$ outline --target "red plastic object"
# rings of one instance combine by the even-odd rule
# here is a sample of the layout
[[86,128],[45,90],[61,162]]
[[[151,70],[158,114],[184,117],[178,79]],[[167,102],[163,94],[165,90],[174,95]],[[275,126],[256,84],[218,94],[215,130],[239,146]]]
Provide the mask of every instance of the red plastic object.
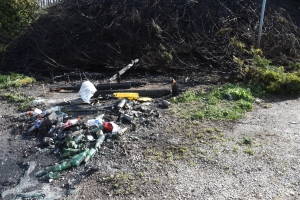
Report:
[[108,122],[104,122],[103,129],[104,127],[104,130],[108,131],[112,131],[113,129],[113,128],[112,124]]

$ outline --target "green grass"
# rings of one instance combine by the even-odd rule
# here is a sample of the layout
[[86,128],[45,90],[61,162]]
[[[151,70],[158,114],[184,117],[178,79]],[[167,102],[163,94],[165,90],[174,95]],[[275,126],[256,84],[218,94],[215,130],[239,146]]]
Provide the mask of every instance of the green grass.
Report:
[[239,147],[237,146],[233,146],[233,152],[238,152],[239,151]]
[[286,69],[282,66],[277,66],[271,65],[271,61],[256,54],[253,59],[253,66],[255,66],[251,68],[249,67],[245,67],[246,76],[248,77],[249,81],[249,85],[251,84],[252,86],[259,87],[261,91],[265,91],[270,93],[281,94],[300,94],[300,73],[299,66],[300,66],[299,62],[291,63],[289,64],[293,70],[286,71]]
[[188,158],[188,154],[190,153],[190,149],[186,146],[180,145],[169,145],[161,149],[159,149],[153,148],[145,150],[144,153],[143,153],[145,157],[150,159],[152,160],[156,160],[160,162],[170,162],[176,160],[180,160]]
[[35,79],[21,74],[12,73],[8,75],[6,75],[0,74],[0,88],[21,87],[20,86],[27,84],[30,84],[36,81]]
[[34,99],[33,97],[29,97],[26,95],[16,91],[21,86],[35,82],[35,79],[21,74],[12,73],[8,75],[6,75],[0,74],[0,89],[2,89],[0,96],[5,99],[6,99],[8,103],[12,103],[13,104],[20,110],[25,110],[29,109],[30,105],[28,104]]
[[246,153],[250,155],[253,155],[254,153],[254,151],[252,149],[248,148],[247,147],[244,151],[244,153]]
[[113,174],[104,178],[103,178],[102,182],[107,183],[111,186],[111,189],[114,193],[114,195],[125,195],[134,194],[136,189],[135,183],[134,181],[134,177],[127,173],[115,173],[117,174]]
[[20,93],[12,92],[5,92],[2,94],[0,94],[1,97],[4,98],[10,103],[14,104],[17,108],[19,110],[28,110],[30,106],[30,102],[34,99],[33,97],[29,97],[24,94]]
[[172,101],[175,105],[170,111],[171,113],[184,118],[188,118],[196,120],[235,120],[239,119],[244,116],[247,111],[251,111],[253,108],[253,104],[254,98],[251,91],[246,87],[242,85],[234,85],[230,84],[222,87],[215,87],[206,92],[200,91],[188,91],[179,96],[172,99]]

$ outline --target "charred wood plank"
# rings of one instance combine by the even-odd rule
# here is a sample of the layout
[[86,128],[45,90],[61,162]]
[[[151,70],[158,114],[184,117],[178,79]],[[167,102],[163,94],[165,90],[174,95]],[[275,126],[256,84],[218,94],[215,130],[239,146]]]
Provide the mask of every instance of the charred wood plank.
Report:
[[[126,83],[108,84],[99,84],[94,87],[98,90],[102,90],[119,89],[130,89],[132,87],[137,87],[142,86],[148,84],[145,82],[126,82]],[[56,86],[50,87],[50,91],[54,91],[67,90],[79,91],[81,86],[82,85],[77,85],[75,86]]]
[[[118,84],[100,84],[95,86],[96,89],[98,90],[102,90],[119,89],[129,89],[131,88],[131,84],[129,83],[120,83]],[[67,90],[79,91],[81,86],[82,85],[78,85],[76,86],[58,86],[50,87],[50,91],[54,91]]]
[[165,89],[161,89],[159,90],[108,90],[96,91],[94,95],[95,97],[100,95],[104,95],[116,93],[120,92],[124,93],[128,92],[129,93],[137,93],[140,95],[138,96],[153,97],[159,97],[166,96],[171,94],[171,90]]
[[140,60],[136,59],[130,64],[129,64],[113,76],[109,79],[109,81],[113,81],[117,79],[117,77],[120,81],[120,76],[133,66],[135,64]]

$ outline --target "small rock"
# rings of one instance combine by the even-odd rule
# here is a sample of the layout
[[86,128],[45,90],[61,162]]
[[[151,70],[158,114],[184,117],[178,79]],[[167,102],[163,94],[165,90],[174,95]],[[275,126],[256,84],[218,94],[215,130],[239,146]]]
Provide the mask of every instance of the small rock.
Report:
[[157,139],[157,137],[155,136],[150,136],[150,139],[156,141]]
[[259,99],[256,99],[254,102],[259,104],[260,103],[263,101]]

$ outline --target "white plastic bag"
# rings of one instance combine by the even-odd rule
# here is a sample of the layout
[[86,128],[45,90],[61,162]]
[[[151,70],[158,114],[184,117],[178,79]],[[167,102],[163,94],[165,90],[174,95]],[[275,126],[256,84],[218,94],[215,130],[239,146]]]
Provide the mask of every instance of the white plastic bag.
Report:
[[90,103],[90,99],[94,94],[97,90],[93,84],[89,81],[84,81],[86,82],[83,82],[80,89],[79,94],[82,100],[87,103]]

